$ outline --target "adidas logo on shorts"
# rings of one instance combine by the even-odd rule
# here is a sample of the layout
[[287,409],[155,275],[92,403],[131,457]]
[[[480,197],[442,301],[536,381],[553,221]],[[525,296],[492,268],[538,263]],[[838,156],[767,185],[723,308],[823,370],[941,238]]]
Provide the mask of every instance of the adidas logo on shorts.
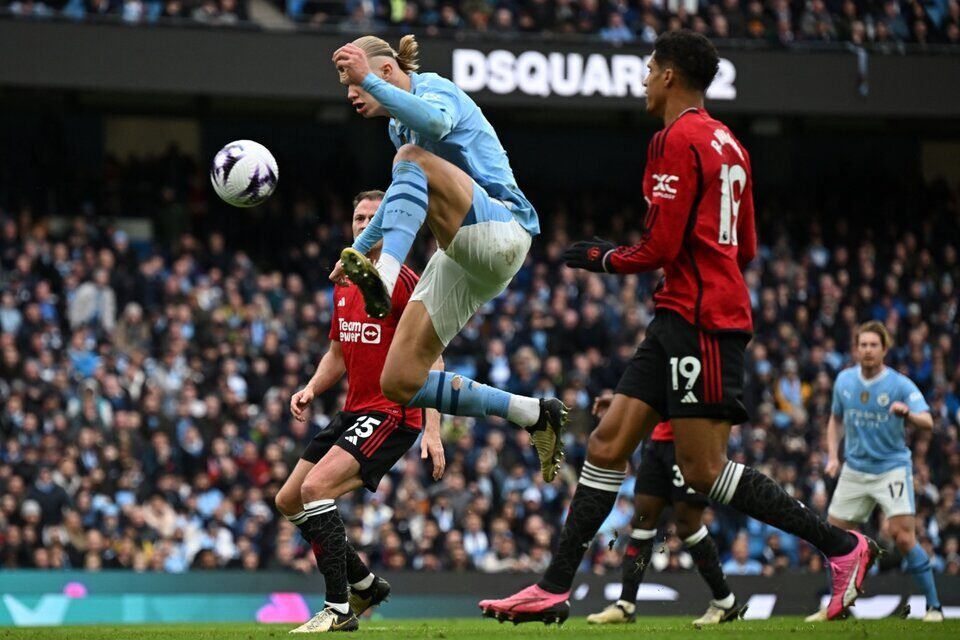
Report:
[[697,403],[699,402],[695,395],[694,395],[692,391],[688,391],[685,396],[681,399],[681,403]]

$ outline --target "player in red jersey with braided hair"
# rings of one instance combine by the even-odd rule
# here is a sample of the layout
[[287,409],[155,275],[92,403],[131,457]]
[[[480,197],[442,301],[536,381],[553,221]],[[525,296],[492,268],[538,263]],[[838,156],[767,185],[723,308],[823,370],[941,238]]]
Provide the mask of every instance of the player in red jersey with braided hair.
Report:
[[658,423],[669,418],[674,429],[676,456],[682,474],[691,487],[754,518],[809,541],[830,559],[833,593],[826,617],[836,619],[853,603],[879,548],[861,533],[845,531],[823,521],[766,475],[726,458],[730,427],[748,420],[742,401],[745,350],[752,331],[751,304],[741,270],[756,256],[750,156],[732,132],[704,109],[704,96],[719,68],[719,55],[707,37],[685,30],[661,34],[656,40],[646,81],[648,112],[662,119],[665,126],[650,142],[642,186],[648,208],[641,242],[625,247],[599,239],[575,243],[564,252],[567,265],[600,273],[639,273],[662,269],[665,276],[654,297],[656,315],[618,386],[610,408],[590,437],[586,460],[554,558],[541,581],[508,598],[480,602],[484,614],[514,621],[564,619],[569,613],[568,595],[583,553],[614,504],[630,456]]
[[[335,501],[343,494],[363,487],[374,492],[382,478],[422,434],[421,458],[431,457],[435,480],[442,476],[445,460],[439,433],[440,414],[436,411],[405,407],[385,398],[380,388],[380,376],[401,315],[418,281],[416,273],[402,265],[392,297],[391,311],[383,320],[368,317],[360,289],[345,280],[335,287],[330,332],[330,346],[309,383],[291,398],[290,409],[296,420],[306,420],[308,407],[316,396],[333,386],[346,374],[350,382],[344,407],[308,446],[276,498],[277,507],[286,518],[298,527],[311,546],[326,583],[325,608],[293,632],[307,633],[356,630],[359,624],[356,616],[385,600],[390,591],[389,583],[371,573],[349,543]],[[352,224],[355,237],[370,223],[383,197],[383,191],[366,191],[355,197]],[[440,359],[433,367],[442,368]]]

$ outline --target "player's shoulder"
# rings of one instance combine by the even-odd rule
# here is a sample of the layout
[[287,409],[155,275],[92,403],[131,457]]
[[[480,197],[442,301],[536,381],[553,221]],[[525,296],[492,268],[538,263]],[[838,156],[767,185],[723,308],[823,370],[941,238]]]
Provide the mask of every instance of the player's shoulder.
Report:
[[714,117],[701,108],[694,114],[678,119],[677,124],[679,129],[674,135],[686,144],[695,146],[702,154],[711,149],[722,155],[728,148],[749,166],[749,155],[747,150],[727,125]]
[[677,151],[691,147],[698,148],[709,144],[718,126],[727,131],[725,125],[714,119],[704,109],[690,109],[682,114],[670,124],[656,134],[651,140],[649,148],[651,159],[656,159]]
[[859,368],[858,366],[852,366],[842,370],[838,373],[835,382],[836,385],[847,385],[855,382],[858,380]]
[[402,265],[398,277],[395,292],[399,297],[408,298],[413,291],[420,277],[411,269],[405,265]]
[[404,264],[405,265],[401,265],[400,276],[407,282],[415,285],[419,279],[419,275],[415,271]]
[[464,94],[454,82],[436,73],[430,72],[416,73],[416,86],[415,93],[420,95],[427,93],[440,91],[458,95]]
[[888,366],[889,376],[889,381],[893,384],[899,387],[911,390],[917,388],[916,383],[908,376]]

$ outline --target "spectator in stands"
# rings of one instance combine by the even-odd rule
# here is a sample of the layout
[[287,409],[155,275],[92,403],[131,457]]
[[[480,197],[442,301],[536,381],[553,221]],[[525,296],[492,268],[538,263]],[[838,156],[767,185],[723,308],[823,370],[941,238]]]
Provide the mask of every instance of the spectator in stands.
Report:
[[763,566],[756,560],[749,557],[748,550],[748,539],[746,534],[739,534],[732,545],[731,556],[722,566],[724,573],[729,576],[744,575],[761,575],[763,571]]

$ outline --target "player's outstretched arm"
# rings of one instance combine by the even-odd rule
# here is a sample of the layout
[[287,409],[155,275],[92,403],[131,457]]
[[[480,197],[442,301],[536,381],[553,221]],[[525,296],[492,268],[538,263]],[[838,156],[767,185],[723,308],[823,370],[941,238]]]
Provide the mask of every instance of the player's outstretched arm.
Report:
[[328,350],[321,359],[316,371],[304,388],[294,394],[290,402],[290,410],[295,419],[301,422],[305,420],[305,412],[317,395],[324,392],[341,379],[346,370],[340,342],[332,339]]
[[385,81],[374,74],[369,72],[361,84],[362,88],[376,98],[391,115],[412,130],[431,140],[440,140],[450,133],[456,120],[457,104],[454,98],[443,93],[431,92],[422,97],[399,88]]
[[[426,410],[426,418],[423,433],[421,439],[421,459],[431,459],[433,464],[433,479],[437,481],[442,478],[445,468],[445,455],[440,434],[441,413],[433,408]],[[430,369],[440,371],[444,370],[444,363],[441,355]]]
[[617,247],[606,255],[603,262],[606,271],[620,273],[639,273],[653,271],[674,261],[681,251],[686,227],[699,191],[700,178],[697,173],[700,162],[689,140],[681,135],[675,134],[667,138],[662,156],[651,160],[648,171],[654,180],[662,181],[667,187],[653,189],[644,223],[644,233],[640,242],[634,245]]

